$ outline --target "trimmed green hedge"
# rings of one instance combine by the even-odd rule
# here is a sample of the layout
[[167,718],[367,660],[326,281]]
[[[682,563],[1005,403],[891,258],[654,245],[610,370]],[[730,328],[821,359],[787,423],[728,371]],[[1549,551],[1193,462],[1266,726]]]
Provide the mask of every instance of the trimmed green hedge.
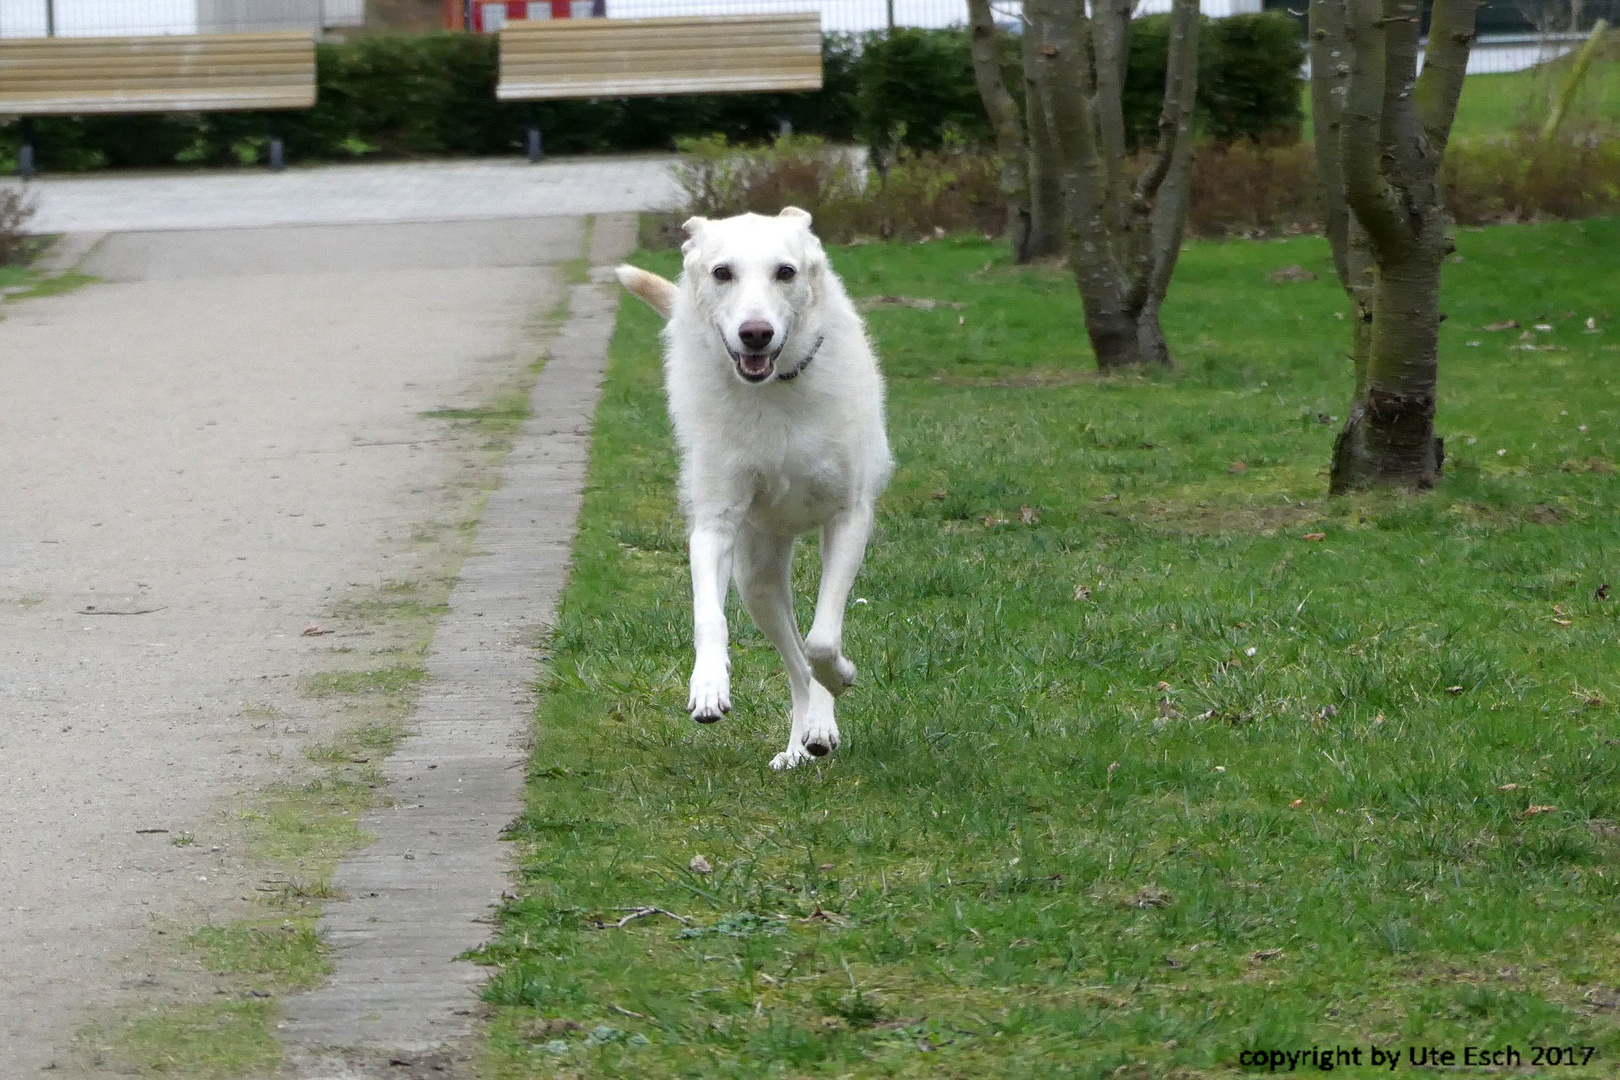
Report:
[[[824,89],[813,93],[613,99],[526,104],[496,102],[497,38],[456,33],[370,37],[318,47],[318,104],[310,111],[117,117],[41,118],[34,123],[41,167],[59,170],[258,162],[272,133],[283,138],[292,161],[520,154],[531,117],[544,131],[549,152],[669,149],[676,138],[721,133],[738,142],[765,139],[785,120],[797,131],[839,140],[889,141],[898,133],[913,148],[930,149],[952,140],[986,141],[990,133],[976,92],[965,31],[909,29],[854,37],[830,34],[824,41]],[[1203,126],[1214,137],[1296,138],[1300,122],[1297,83],[1301,49],[1296,26],[1283,14],[1269,14],[1208,21],[1204,31],[1199,100]],[[1165,19],[1137,20],[1126,102],[1132,132],[1151,132],[1156,121],[1165,57]],[[0,128],[0,167],[14,165],[19,130],[14,123]],[[1015,42],[1009,45],[1010,70],[1017,67]]]

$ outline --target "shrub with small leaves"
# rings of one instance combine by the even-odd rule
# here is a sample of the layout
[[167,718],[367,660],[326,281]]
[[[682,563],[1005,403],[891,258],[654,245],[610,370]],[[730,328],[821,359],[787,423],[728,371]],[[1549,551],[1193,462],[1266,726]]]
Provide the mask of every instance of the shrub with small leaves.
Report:
[[28,246],[28,238],[25,228],[35,211],[34,201],[27,189],[15,187],[0,188],[0,266],[21,261]]

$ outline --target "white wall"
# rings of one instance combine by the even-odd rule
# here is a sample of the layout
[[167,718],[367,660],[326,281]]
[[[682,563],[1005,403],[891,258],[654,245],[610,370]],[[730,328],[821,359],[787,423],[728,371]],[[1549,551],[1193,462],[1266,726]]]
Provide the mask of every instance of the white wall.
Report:
[[[195,34],[198,28],[196,0],[50,0],[54,9],[55,34],[66,37]],[[0,0],[0,37],[38,37],[46,34],[46,0]]]

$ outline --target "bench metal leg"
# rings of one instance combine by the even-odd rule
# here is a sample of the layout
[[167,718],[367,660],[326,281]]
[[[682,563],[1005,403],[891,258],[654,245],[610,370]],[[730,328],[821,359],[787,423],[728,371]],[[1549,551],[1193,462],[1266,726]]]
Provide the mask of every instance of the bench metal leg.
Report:
[[542,132],[538,126],[532,125],[528,128],[527,136],[528,160],[532,163],[537,163],[542,160],[543,153]]
[[31,119],[24,117],[20,124],[20,138],[18,167],[17,172],[22,179],[31,179],[37,175],[35,148],[33,142],[33,125]]
[[271,171],[282,171],[285,167],[284,142],[280,137],[272,137],[269,146],[269,167]]

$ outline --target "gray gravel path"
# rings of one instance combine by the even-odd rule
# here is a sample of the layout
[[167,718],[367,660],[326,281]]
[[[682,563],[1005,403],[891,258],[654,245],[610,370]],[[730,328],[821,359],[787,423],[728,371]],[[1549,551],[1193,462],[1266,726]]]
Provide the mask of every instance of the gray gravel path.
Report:
[[[460,223],[122,234],[100,239],[83,268],[105,280],[70,295],[0,304],[0,761],[0,818],[8,834],[0,850],[0,1078],[40,1076],[89,1010],[138,994],[155,976],[142,968],[142,943],[155,925],[195,925],[251,893],[250,869],[236,852],[206,842],[223,806],[278,774],[278,756],[296,753],[303,729],[297,678],[315,669],[334,639],[299,636],[336,596],[410,574],[408,532],[449,467],[440,423],[422,418],[423,410],[476,403],[533,359],[535,318],[552,307],[562,288],[553,265],[578,255],[582,222],[563,218]],[[188,848],[168,842],[185,829],[202,841]]]

